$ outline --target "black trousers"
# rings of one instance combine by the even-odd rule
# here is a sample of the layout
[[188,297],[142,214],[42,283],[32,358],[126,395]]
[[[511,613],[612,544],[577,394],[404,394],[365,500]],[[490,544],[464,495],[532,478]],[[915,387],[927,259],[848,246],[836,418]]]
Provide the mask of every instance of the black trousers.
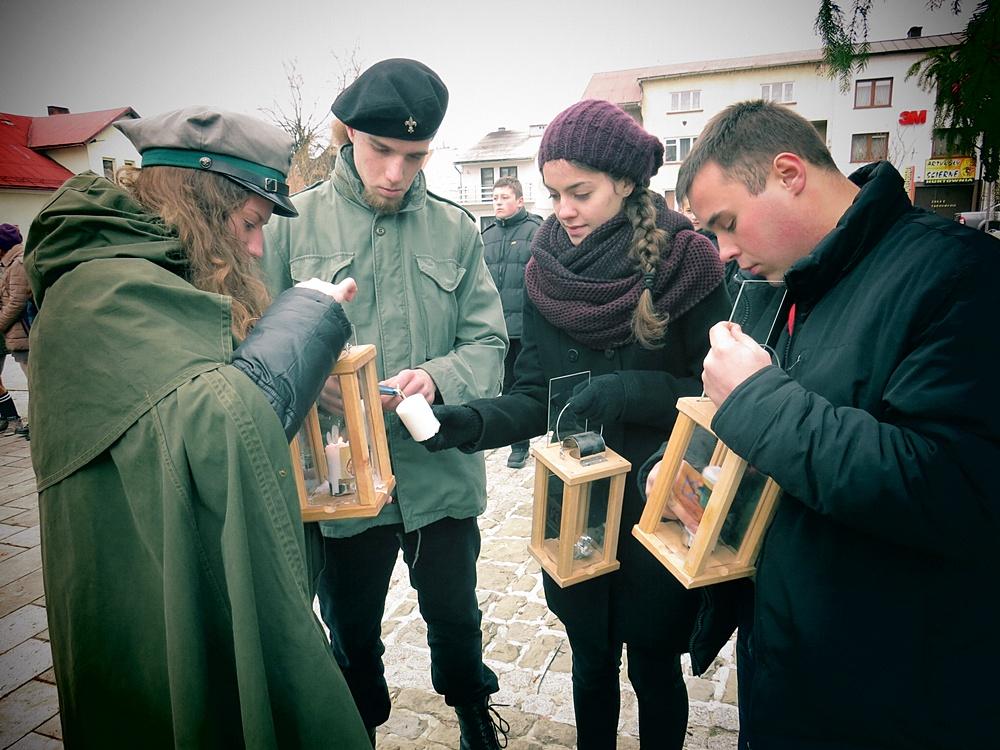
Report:
[[409,570],[410,583],[417,592],[419,610],[427,626],[433,687],[451,707],[484,698],[499,689],[496,675],[482,662],[481,614],[476,595],[476,563],[482,546],[476,517],[464,519],[446,518],[406,534],[401,524],[374,527],[350,538],[324,538],[326,565],[319,578],[318,591],[322,618],[330,629],[332,647],[366,727],[372,728],[385,722],[390,714],[390,702],[382,658],[385,648],[381,638],[381,626],[390,577],[400,549]]
[[[504,375],[502,387],[502,393],[508,393],[514,382],[514,365],[517,357],[521,350],[521,340],[518,338],[512,338],[509,342],[509,347],[506,354],[504,364]],[[520,449],[527,452],[530,445],[528,440],[511,443],[512,450]]]
[[[565,626],[572,651],[572,679],[578,750],[614,750],[617,746],[620,699],[619,679],[623,642],[615,637],[611,620],[614,615],[610,577],[602,576],[578,585],[587,587],[589,607],[561,606],[556,613]],[[637,697],[641,747],[662,750],[681,750],[685,739],[688,716],[688,699],[680,664],[680,655],[665,649],[644,649],[628,643],[628,676]],[[543,584],[550,607],[558,600],[559,586],[543,572]]]

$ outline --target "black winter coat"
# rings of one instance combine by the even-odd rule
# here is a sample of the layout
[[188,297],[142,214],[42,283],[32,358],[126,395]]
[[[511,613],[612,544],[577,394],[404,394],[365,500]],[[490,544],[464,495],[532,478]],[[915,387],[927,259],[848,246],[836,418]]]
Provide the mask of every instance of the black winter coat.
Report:
[[[546,321],[525,294],[522,350],[515,364],[515,383],[508,395],[468,403],[484,420],[482,439],[469,449],[482,451],[546,433],[549,379],[589,369],[592,377],[618,372],[627,388],[624,417],[619,423],[605,423],[603,435],[608,446],[633,463],[626,485],[619,535],[618,557],[622,567],[614,573],[562,589],[555,585],[546,585],[547,604],[566,624],[574,616],[611,618],[611,631],[619,640],[643,648],[687,652],[694,618],[700,599],[698,592],[686,591],[632,535],[632,528],[638,521],[645,503],[632,474],[669,434],[676,416],[676,399],[702,393],[701,367],[708,350],[708,328],[729,315],[731,305],[723,283],[688,312],[669,323],[664,347],[651,351],[635,344],[604,350],[589,349]],[[589,587],[601,584],[601,578],[612,579],[613,612],[595,612]]]
[[980,748],[997,746],[996,708],[1000,703],[1000,652],[995,643],[1000,614],[995,553],[1000,530],[1000,497],[995,472],[1000,463],[1000,395],[994,377],[1000,362],[995,310],[996,281],[1000,276],[1000,242],[909,205],[899,174],[885,162],[864,168],[850,177],[863,189],[832,233],[786,273],[789,299],[797,305],[793,334],[784,331],[776,346],[787,368],[767,367],[737,387],[719,409],[712,428],[726,444],[780,484],[784,491],[758,560],[752,633],[741,628],[741,647],[749,647],[750,664],[740,664],[742,730],[755,748]]
[[519,339],[522,334],[522,294],[524,287],[524,274],[525,266],[530,258],[530,246],[532,238],[542,222],[542,218],[528,213],[523,207],[509,219],[498,219],[483,232],[484,259],[500,294],[509,338]]

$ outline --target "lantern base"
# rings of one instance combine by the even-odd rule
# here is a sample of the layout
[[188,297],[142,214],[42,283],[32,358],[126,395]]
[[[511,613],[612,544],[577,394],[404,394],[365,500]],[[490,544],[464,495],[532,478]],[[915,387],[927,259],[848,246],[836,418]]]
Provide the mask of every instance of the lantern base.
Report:
[[575,566],[571,574],[567,576],[559,576],[558,571],[558,542],[554,539],[544,540],[542,545],[529,544],[529,552],[542,568],[562,589],[569,586],[618,570],[620,566],[619,560],[604,561],[603,556],[592,563],[585,565]]
[[686,542],[687,536],[681,524],[677,522],[660,522],[653,532],[645,532],[637,525],[633,527],[632,533],[671,573],[687,589],[696,588],[752,575],[755,570],[755,565],[739,562],[737,552],[720,542],[707,558],[702,571],[697,575],[692,575],[685,569],[685,562],[689,556],[689,548]]
[[357,491],[335,496],[327,494],[317,494],[304,503],[300,507],[303,522],[312,522],[371,517],[378,515],[382,508],[390,499],[395,483],[393,478],[384,489],[380,488],[375,491],[375,503],[362,503]]

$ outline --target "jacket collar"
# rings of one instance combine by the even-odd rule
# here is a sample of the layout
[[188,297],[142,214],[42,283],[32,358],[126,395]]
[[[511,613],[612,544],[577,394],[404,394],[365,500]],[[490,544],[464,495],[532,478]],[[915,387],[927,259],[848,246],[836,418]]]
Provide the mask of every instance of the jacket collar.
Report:
[[[350,143],[340,149],[331,179],[336,192],[351,202],[364,209],[374,213],[372,208],[364,198],[364,185],[356,169],[353,156],[353,147]],[[427,192],[425,176],[422,170],[417,175],[413,183],[405,195],[402,206],[398,213],[403,213],[422,209],[425,205]]]
[[526,209],[522,206],[515,214],[505,219],[496,218],[495,224],[501,227],[510,227],[515,226],[523,222],[528,216]]
[[796,301],[808,304],[819,298],[864,258],[881,240],[902,215],[913,208],[904,190],[902,176],[887,162],[878,162],[863,167],[850,175],[849,179],[861,188],[854,201],[838,222],[835,228],[824,237],[811,253],[794,264],[786,274],[785,279],[791,298]]

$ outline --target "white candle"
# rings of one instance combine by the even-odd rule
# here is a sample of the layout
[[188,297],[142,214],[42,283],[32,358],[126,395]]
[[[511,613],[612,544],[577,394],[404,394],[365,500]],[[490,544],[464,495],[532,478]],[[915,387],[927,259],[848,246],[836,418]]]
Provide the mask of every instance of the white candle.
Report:
[[337,443],[325,445],[325,451],[328,469],[328,478],[331,488],[334,488],[332,494],[336,494],[336,489],[338,486],[341,474],[341,468],[340,451],[341,439],[338,437]]
[[420,442],[427,440],[438,432],[440,428],[440,424],[424,397],[419,394],[414,394],[403,399],[397,407],[396,412],[415,441]]

